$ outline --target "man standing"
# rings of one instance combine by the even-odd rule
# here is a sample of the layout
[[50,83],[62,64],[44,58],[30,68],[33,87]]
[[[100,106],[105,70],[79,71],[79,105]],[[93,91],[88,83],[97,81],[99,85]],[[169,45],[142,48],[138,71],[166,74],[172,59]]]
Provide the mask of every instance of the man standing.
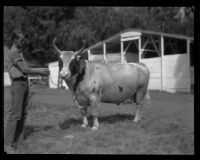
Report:
[[13,43],[7,60],[7,65],[10,77],[12,82],[11,87],[11,107],[9,111],[9,115],[7,125],[5,131],[4,141],[5,147],[5,152],[10,153],[16,153],[19,137],[24,136],[23,133],[22,135],[25,122],[27,116],[28,96],[29,93],[28,74],[37,74],[49,76],[49,70],[45,68],[32,68],[28,67],[26,63],[24,61],[22,54],[22,49],[25,43],[25,38],[22,32],[20,31],[14,31],[11,38]]

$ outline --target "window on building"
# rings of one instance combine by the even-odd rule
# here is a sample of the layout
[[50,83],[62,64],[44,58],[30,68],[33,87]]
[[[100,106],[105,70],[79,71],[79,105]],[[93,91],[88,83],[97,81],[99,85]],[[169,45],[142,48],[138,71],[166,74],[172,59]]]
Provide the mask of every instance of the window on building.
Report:
[[128,41],[124,42],[124,47],[125,57],[124,57],[129,64],[129,62],[133,62],[135,63],[139,62],[139,55],[138,44],[138,40],[130,40],[132,41]]
[[159,45],[160,41],[159,36],[151,35],[142,35],[141,40],[141,47],[142,53],[141,58],[145,59],[147,58],[151,58],[160,57],[160,50]]
[[174,38],[164,37],[164,55],[168,55],[179,54],[186,54],[187,50],[187,42],[186,40],[178,39]]
[[120,41],[118,38],[117,40],[109,42],[110,43],[106,43],[106,61],[109,63],[120,63],[121,59],[121,48]]
[[131,40],[133,41],[128,41],[124,42],[124,50],[127,48],[126,52],[137,53],[138,53],[138,40]]
[[152,58],[159,57],[157,53],[154,51],[145,51],[142,53],[142,57],[140,57],[145,59],[146,58]]
[[95,48],[91,49],[91,53],[92,55],[96,55],[103,54],[103,45],[101,45]]
[[90,59],[91,57],[91,61],[97,61],[102,62],[104,60],[103,53],[103,45],[101,45],[97,47],[90,50],[91,55]]
[[120,53],[121,51],[120,41],[119,40],[115,42],[106,43],[106,51],[107,55],[109,53]]

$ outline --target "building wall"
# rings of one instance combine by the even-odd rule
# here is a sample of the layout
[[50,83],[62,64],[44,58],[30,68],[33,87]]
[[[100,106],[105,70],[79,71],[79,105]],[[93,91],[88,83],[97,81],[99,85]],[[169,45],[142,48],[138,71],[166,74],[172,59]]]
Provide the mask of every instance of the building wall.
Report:
[[[157,57],[151,58],[141,59],[140,63],[141,62],[146,64],[150,71],[150,76],[149,89],[154,90],[162,90],[163,87],[165,91],[174,92],[178,91],[183,92],[188,92],[188,88],[189,84],[194,84],[194,70],[193,68],[188,66],[188,57],[186,53],[184,54],[178,54],[182,52],[178,51],[173,52],[173,54],[168,55],[164,55],[162,60],[163,64],[163,68],[161,68],[161,57]],[[138,32],[129,31],[124,33],[123,33],[119,36],[121,37],[124,42],[126,40],[125,39],[130,41],[133,37],[142,35]],[[124,58],[125,62],[125,63],[136,62],[136,64],[139,60],[138,54],[129,53],[127,52]],[[102,61],[103,59],[103,54],[101,55],[91,55],[91,59],[89,60],[96,61]],[[160,42],[160,35],[158,35],[154,38],[157,48],[161,47]],[[116,60],[111,60],[116,58],[118,56],[114,55],[107,55],[108,53],[107,54],[106,52],[106,57],[111,56],[116,56],[110,58],[112,63]],[[151,48],[152,47],[146,49],[152,50]],[[122,57],[118,57],[119,60]],[[183,51],[183,53],[185,52],[187,51]],[[163,83],[162,81],[163,78]]]
[[9,75],[8,72],[4,72],[4,86],[10,86],[11,84],[11,80]]
[[[121,61],[121,54],[119,53],[107,53],[106,56],[106,61],[110,63],[120,63]],[[90,59],[92,61],[101,62],[105,61],[104,60],[103,54],[95,55],[91,54]]]
[[141,59],[141,62],[145,64],[146,64],[147,68],[148,67],[150,71],[150,75],[149,86],[148,88],[151,90],[162,90],[161,81],[161,58],[159,57],[160,58],[155,58]]
[[57,88],[58,78],[58,68],[59,70],[58,66],[58,62],[51,62],[53,63],[49,63],[49,68],[50,72],[49,79],[49,87],[52,88]]
[[125,58],[127,63],[132,62],[136,63],[139,62],[139,54],[138,53],[134,53],[128,52],[125,54]]
[[[188,81],[189,77],[187,76],[191,76],[190,77],[191,84],[194,84],[194,78],[192,78],[194,74],[193,69],[188,67],[187,62],[187,54],[176,54],[174,55],[167,55],[163,56],[163,86],[165,91],[172,92],[177,92],[175,91],[182,92],[187,92],[188,90]],[[149,88],[151,90],[162,90],[161,65],[161,59],[162,58],[158,57],[156,58],[152,58],[140,59],[142,63],[146,64],[150,71],[150,75]],[[138,62],[138,56],[137,54],[127,53],[125,57],[127,63],[132,62]],[[103,60],[103,56],[101,55],[92,55],[91,61],[99,61]],[[112,60],[121,58],[117,55],[113,54],[109,54],[105,56]],[[190,75],[188,75],[188,70],[190,70]]]
[[110,53],[112,54],[107,53],[106,56],[106,58],[107,62],[112,63],[120,63],[121,61],[121,54],[119,53]]
[[137,32],[132,31],[128,31],[126,32],[121,34],[121,36],[123,39],[127,39],[131,37],[134,37],[142,35],[140,34],[142,33],[137,31]]
[[[173,55],[163,56],[163,86],[165,91],[172,92],[177,92],[175,91],[182,92],[187,92],[188,90],[188,80],[190,75],[188,75],[188,71],[189,69],[187,63],[187,55],[185,54],[175,54],[177,55]],[[161,65],[161,58],[159,57],[160,58],[155,58],[141,59],[141,62],[146,64],[150,71],[150,78],[149,85],[149,89],[154,90],[162,90]]]
[[6,65],[6,60],[7,58],[9,53],[9,49],[5,46],[4,47],[4,57],[3,55],[4,59],[4,86],[10,86],[11,84],[11,80],[8,73]]
[[91,54],[90,59],[92,61],[101,61],[99,62],[103,61],[103,54],[99,54],[95,55]]
[[[58,78],[59,71],[58,62],[57,61],[55,62],[49,63],[48,67],[50,71],[49,80],[49,87],[52,88],[57,88]],[[67,89],[68,89],[68,87],[64,81],[62,81],[62,85]]]
[[190,75],[188,75],[189,69],[189,67],[187,61],[187,54],[177,54],[175,55],[170,55],[166,56],[166,54],[163,58],[163,69],[164,85],[164,89],[167,91],[173,92],[178,91],[183,92],[187,92],[188,88],[188,80]]

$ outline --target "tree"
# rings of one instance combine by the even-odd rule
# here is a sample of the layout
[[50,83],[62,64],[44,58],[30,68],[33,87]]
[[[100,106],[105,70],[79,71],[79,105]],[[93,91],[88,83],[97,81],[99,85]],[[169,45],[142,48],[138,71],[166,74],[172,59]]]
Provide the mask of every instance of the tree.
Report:
[[[160,27],[160,31],[170,33],[182,34],[190,36],[193,36],[194,28],[193,30],[194,24],[194,14],[191,8],[192,7],[149,7],[148,9],[150,18],[151,17],[154,17],[156,21],[155,21],[158,27],[159,25]],[[159,24],[160,22],[160,25]]]
[[4,44],[8,46],[12,43],[9,37],[11,32],[16,29],[21,29],[27,36],[30,42],[24,50],[26,59],[31,60],[33,59],[42,64],[57,60],[57,55],[51,47],[53,38],[58,37],[57,46],[64,50],[78,50],[82,45],[83,38],[87,42],[87,46],[90,46],[128,28],[133,28],[144,29],[169,33],[183,34],[186,35],[193,36],[194,28],[194,7],[72,7],[28,6],[11,6],[9,7],[4,7]]
[[37,58],[40,63],[46,63],[50,61],[55,60],[57,59],[57,55],[55,54],[51,48],[52,43],[52,39],[54,38],[57,33],[60,26],[60,22],[66,22],[71,18],[73,17],[73,7],[64,7],[66,8],[60,7],[35,7],[31,8],[28,8],[28,11],[26,15],[22,24],[22,29],[27,36],[28,34],[28,40],[29,38],[32,45],[33,50],[30,52],[34,53],[34,57]]
[[26,11],[21,8],[22,7],[10,6],[4,6],[4,27],[3,25],[4,33],[4,45],[9,47],[9,48],[11,47],[11,43],[12,43],[10,39],[10,36],[13,31],[13,30],[18,29],[20,29],[22,21],[23,21],[23,17],[25,16]]

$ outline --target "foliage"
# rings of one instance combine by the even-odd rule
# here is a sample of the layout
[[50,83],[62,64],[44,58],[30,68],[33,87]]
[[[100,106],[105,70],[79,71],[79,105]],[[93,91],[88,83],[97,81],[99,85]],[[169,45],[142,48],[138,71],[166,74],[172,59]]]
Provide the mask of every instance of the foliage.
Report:
[[194,7],[121,7],[74,7],[30,6],[4,6],[4,44],[9,47],[12,43],[9,38],[12,31],[16,29],[21,29],[27,36],[30,42],[25,51],[24,55],[26,59],[30,60],[34,59],[43,64],[48,62],[57,60],[57,56],[51,46],[52,44],[52,40],[56,35],[58,38],[57,46],[64,50],[78,50],[82,45],[82,40],[85,39],[87,43],[87,46],[94,44],[128,28],[136,28],[173,33],[188,35],[193,37],[194,17]]
[[20,7],[15,7],[9,6],[11,7],[4,7],[4,42],[6,46],[11,47],[11,43],[10,36],[13,30],[20,28],[20,24],[22,23],[23,19],[23,18],[25,15],[25,11]]

